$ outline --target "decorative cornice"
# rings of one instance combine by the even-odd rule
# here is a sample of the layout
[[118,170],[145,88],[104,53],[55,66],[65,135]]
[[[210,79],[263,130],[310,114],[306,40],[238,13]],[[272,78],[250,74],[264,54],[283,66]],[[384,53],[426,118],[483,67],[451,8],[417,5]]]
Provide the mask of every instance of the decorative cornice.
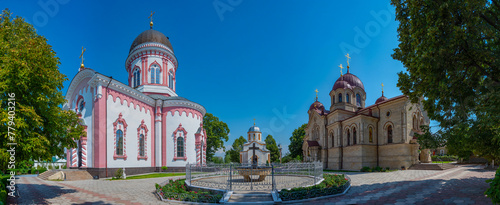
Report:
[[197,103],[190,101],[186,100],[182,100],[178,99],[180,100],[165,100],[163,104],[164,109],[165,108],[170,107],[184,107],[193,109],[199,111],[202,115],[203,117],[206,113],[206,109],[204,107]]
[[96,73],[96,74],[89,82],[90,85],[95,85],[108,86],[109,83],[109,88],[135,99],[140,101],[150,106],[154,106],[155,101],[151,98],[139,91],[130,87],[130,86],[124,84],[119,81],[116,80],[111,78],[98,73]]
[[129,54],[126,60],[125,65],[127,72],[129,72],[129,68],[132,62],[136,59],[144,55],[149,55],[154,56],[163,57],[167,59],[173,63],[176,71],[178,66],[178,62],[175,56],[171,50],[167,47],[162,44],[158,43],[150,42],[146,42],[135,47]]
[[[76,89],[83,79],[84,79],[95,76],[96,72],[91,69],[86,69],[79,71],[72,80],[65,96],[66,102],[63,106],[63,109],[70,109],[69,104],[71,99],[70,99],[73,95]],[[90,79],[89,81],[89,86],[90,84]]]

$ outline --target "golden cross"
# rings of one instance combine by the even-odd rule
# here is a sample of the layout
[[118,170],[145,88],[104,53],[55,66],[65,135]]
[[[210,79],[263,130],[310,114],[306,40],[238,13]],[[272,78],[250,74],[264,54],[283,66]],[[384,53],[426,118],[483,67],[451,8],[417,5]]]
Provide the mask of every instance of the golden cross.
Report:
[[345,55],[347,59],[347,65],[349,68],[349,60],[351,57],[350,58],[348,52],[347,55]]
[[339,66],[341,74],[341,77],[343,75],[342,71],[343,67],[341,63]]
[[253,121],[254,119],[254,127],[255,125],[255,121],[256,119],[254,117]]
[[153,20],[153,16],[155,12],[151,11],[151,13],[149,17],[147,17],[151,19],[151,23]]
[[316,91],[316,101],[318,98],[318,92],[319,92],[316,88],[315,93]]
[[153,24],[153,16],[155,12],[151,11],[151,13],[149,17],[147,18],[150,18],[150,27],[152,30]]
[[383,89],[384,85],[385,84],[381,83],[382,88],[382,92],[383,94]]
[[82,65],[81,65],[83,68],[84,60],[83,55],[86,50],[82,45],[82,52],[80,56],[78,57],[82,59]]

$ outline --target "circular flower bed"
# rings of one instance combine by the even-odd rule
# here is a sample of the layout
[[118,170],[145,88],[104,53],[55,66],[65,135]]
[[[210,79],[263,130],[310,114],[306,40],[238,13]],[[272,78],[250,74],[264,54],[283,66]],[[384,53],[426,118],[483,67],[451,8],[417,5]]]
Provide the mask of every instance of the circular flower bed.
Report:
[[349,187],[350,183],[349,179],[344,176],[343,174],[339,175],[335,174],[336,175],[324,174],[324,180],[319,184],[313,186],[307,187],[300,187],[289,189],[291,190],[284,189],[279,192],[279,196],[282,201],[298,200],[310,198],[314,198],[323,196],[339,194],[342,193]]
[[188,188],[185,184],[185,179],[181,179],[175,180],[170,179],[168,183],[162,187],[158,184],[155,184],[158,195],[164,200],[188,201],[192,202],[213,203],[217,203],[222,199],[223,195],[221,194],[213,194],[209,192],[196,191],[192,191],[188,190]]

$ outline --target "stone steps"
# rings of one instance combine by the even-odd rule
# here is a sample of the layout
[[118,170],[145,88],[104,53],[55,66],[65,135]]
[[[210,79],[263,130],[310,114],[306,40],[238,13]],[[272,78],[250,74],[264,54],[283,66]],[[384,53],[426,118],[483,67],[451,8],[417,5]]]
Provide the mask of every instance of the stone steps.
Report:
[[49,179],[47,178],[57,173],[58,172],[60,171],[58,170],[48,170],[38,175],[38,178],[45,180]]
[[47,180],[52,176],[59,173],[59,172],[63,172],[65,176],[65,181],[69,181],[86,180],[93,179],[93,178],[87,171],[83,170],[71,170],[67,169],[65,170],[63,169],[59,170],[55,169],[53,170],[49,170],[38,175],[38,179],[39,178],[43,180]]
[[448,169],[455,168],[455,165],[450,163],[442,163],[444,164],[438,163],[426,163],[422,164],[415,164],[410,167],[409,170],[444,170]]
[[94,178],[86,171],[84,170],[77,170],[79,171],[74,171],[64,172],[66,175],[66,181],[70,181],[85,180],[89,180]]
[[274,204],[274,202],[271,194],[267,193],[268,194],[249,194],[243,193],[237,194],[239,193],[233,193],[229,199],[227,203],[228,204],[253,204],[251,203],[260,204]]

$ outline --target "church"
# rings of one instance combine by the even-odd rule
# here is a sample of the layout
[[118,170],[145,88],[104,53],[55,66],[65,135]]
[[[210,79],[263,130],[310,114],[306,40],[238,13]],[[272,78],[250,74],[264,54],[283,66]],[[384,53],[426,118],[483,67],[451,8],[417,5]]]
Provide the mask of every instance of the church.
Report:
[[107,177],[114,176],[115,171],[120,168],[126,168],[126,174],[135,174],[159,171],[162,166],[167,166],[169,171],[179,171],[184,170],[187,163],[202,165],[206,164],[206,133],[203,127],[203,118],[206,112],[205,108],[199,104],[177,95],[176,86],[178,62],[169,39],[162,33],[153,29],[153,22],[151,21],[149,30],[144,31],[135,38],[130,47],[129,53],[125,61],[125,70],[128,75],[128,81],[124,83],[84,66],[83,60],[78,72],[74,77],[71,82],[66,95],[66,103],[63,108],[77,113],[85,130],[86,134],[77,141],[77,147],[67,149],[67,167],[87,170],[92,176]]
[[243,144],[243,149],[240,153],[240,164],[254,165],[258,165],[260,166],[272,163],[271,162],[270,157],[270,151],[266,149],[266,144],[262,140],[262,134],[259,127],[255,126],[255,122],[254,125],[250,127],[247,133],[247,143]]
[[341,69],[341,75],[334,83],[332,89],[329,93],[331,104],[328,111],[317,99],[313,102],[308,111],[309,118],[303,143],[303,155],[305,161],[321,161],[325,169],[342,170],[353,170],[358,171],[364,167],[373,168],[377,166],[393,169],[405,169],[419,162],[419,146],[416,140],[415,133],[421,133],[420,125],[429,125],[430,121],[425,110],[420,103],[413,104],[406,95],[402,95],[390,98],[385,97],[383,91],[381,96],[371,105],[367,106],[365,101],[367,96],[363,82],[349,70],[349,56],[347,53],[347,72],[344,76]]

